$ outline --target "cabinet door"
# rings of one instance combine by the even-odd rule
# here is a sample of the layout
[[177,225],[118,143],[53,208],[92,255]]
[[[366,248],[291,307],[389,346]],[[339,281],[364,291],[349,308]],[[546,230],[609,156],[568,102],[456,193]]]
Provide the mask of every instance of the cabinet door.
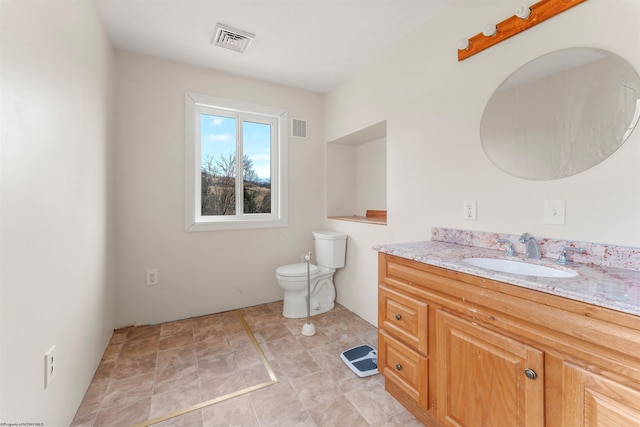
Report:
[[640,391],[626,386],[609,379],[585,370],[565,361],[562,372],[562,427],[640,427]]
[[437,381],[437,417],[446,426],[467,427],[544,426],[544,357],[541,351],[438,309],[436,314],[437,358],[433,365]]

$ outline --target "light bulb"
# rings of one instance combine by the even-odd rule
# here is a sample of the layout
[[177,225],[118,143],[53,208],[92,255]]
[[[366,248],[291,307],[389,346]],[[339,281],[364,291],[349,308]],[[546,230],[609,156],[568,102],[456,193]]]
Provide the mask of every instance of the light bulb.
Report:
[[526,19],[530,16],[531,12],[531,8],[525,6],[521,6],[516,10],[515,14],[518,18],[525,19]]
[[466,50],[468,49],[470,44],[468,39],[464,38],[466,39],[460,39],[458,42],[458,50]]
[[494,24],[489,24],[484,28],[483,33],[483,35],[487,37],[489,37],[494,36],[497,32],[497,26]]

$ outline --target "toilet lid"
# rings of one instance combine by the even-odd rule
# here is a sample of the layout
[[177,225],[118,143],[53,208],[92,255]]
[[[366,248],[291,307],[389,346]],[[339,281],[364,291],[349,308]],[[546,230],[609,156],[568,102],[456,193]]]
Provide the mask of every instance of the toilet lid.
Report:
[[[295,263],[297,264],[292,264],[281,266],[276,269],[276,274],[282,276],[292,277],[297,276],[307,276],[307,263]],[[312,275],[320,270],[316,265],[310,264],[309,269]]]

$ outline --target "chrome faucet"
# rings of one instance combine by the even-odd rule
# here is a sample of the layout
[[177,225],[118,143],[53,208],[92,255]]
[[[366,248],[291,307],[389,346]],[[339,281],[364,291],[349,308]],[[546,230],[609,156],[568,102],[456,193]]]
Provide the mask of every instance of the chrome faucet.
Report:
[[539,249],[538,244],[534,237],[528,232],[521,235],[519,239],[520,243],[525,243],[526,247],[525,254],[526,258],[534,259],[538,260],[542,258]]
[[506,239],[498,238],[497,241],[501,243],[506,243],[508,246],[504,254],[506,256],[513,256],[517,255],[512,242],[510,240]]
[[561,265],[565,265],[573,263],[573,262],[569,257],[568,251],[569,252],[583,253],[585,252],[583,248],[568,247],[564,247],[560,253],[557,261],[556,262]]

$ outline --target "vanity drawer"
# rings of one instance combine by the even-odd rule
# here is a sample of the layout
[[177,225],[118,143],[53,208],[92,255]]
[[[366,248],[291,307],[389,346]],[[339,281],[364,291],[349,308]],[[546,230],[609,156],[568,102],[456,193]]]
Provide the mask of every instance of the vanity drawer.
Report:
[[423,409],[427,409],[428,403],[428,359],[392,337],[385,332],[381,330],[378,336],[378,369],[385,378],[385,380],[393,383],[403,391]]
[[424,355],[428,353],[428,305],[424,302],[383,285],[379,286],[379,311],[378,315],[379,321],[379,328],[387,332]]

